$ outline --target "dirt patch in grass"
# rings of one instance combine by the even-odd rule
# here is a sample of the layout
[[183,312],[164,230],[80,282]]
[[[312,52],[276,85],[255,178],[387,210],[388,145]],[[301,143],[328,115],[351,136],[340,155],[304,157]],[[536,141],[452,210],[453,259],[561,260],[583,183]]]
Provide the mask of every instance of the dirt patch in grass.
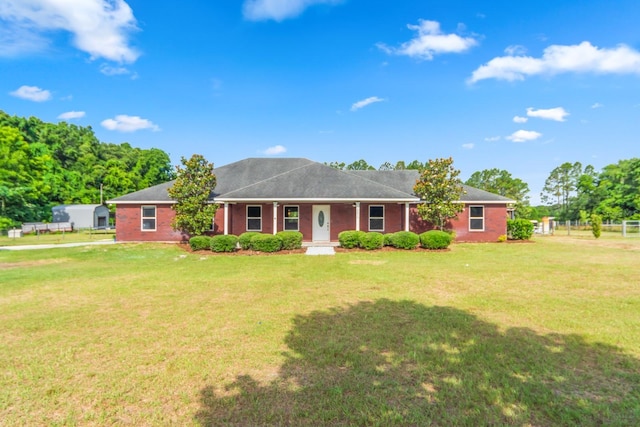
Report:
[[9,263],[0,263],[0,270],[11,269],[16,268],[35,267],[48,265],[59,264],[63,263],[70,262],[70,259],[60,258],[62,259],[46,259],[25,261]]
[[353,260],[349,262],[349,264],[358,265],[381,265],[386,264],[387,261],[381,260]]
[[640,251],[640,239],[633,240],[629,237],[627,240],[597,239],[585,236],[560,236],[556,235],[554,236],[546,237],[554,240],[554,241],[566,244],[596,247],[622,249],[636,251]]

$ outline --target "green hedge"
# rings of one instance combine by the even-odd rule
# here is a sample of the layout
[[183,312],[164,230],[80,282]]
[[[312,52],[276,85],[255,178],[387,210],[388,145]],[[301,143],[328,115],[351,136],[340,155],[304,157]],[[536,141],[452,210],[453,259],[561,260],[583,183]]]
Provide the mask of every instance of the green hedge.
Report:
[[282,243],[281,247],[283,250],[287,250],[300,249],[302,245],[303,236],[301,232],[295,231],[280,231],[275,235],[280,239]]
[[534,225],[531,221],[524,219],[515,219],[507,221],[507,232],[509,239],[514,240],[529,240],[532,236],[534,232]]
[[210,249],[214,252],[234,252],[237,247],[238,237],[234,235],[214,235],[211,239]]
[[246,232],[241,234],[238,238],[238,242],[240,245],[241,249],[246,250],[252,249],[251,248],[251,239],[255,236],[261,234],[258,232]]
[[386,233],[388,234],[384,234],[384,246],[393,246],[392,240],[394,235],[394,233]]
[[445,249],[449,246],[451,242],[453,237],[448,233],[443,231],[437,230],[430,230],[419,235],[421,245],[423,248],[430,249]]
[[408,231],[402,231],[391,234],[391,246],[400,249],[415,249],[420,242],[420,237],[416,233]]
[[189,239],[189,245],[193,251],[205,250],[209,250],[211,245],[211,237],[207,236],[194,236]]
[[351,249],[361,247],[361,242],[363,237],[366,233],[362,231],[348,230],[350,231],[344,231],[338,234],[338,238],[340,246],[347,249]]
[[257,251],[264,252],[276,252],[280,250],[282,246],[282,240],[278,236],[271,234],[257,234],[252,237],[250,241],[250,248]]
[[376,232],[368,232],[363,235],[361,239],[361,247],[365,249],[370,250],[379,249],[383,247],[384,241],[384,237],[382,233]]

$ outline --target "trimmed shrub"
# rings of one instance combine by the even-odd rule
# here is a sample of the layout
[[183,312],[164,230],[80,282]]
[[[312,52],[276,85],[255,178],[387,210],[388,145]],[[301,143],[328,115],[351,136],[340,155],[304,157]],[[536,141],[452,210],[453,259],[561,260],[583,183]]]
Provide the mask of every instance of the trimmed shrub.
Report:
[[364,249],[369,250],[379,249],[383,247],[384,241],[384,237],[382,233],[376,232],[366,232],[362,237],[361,241],[361,245]]
[[384,246],[393,246],[392,240],[393,238],[394,233],[388,233],[383,236],[384,238]]
[[510,240],[529,240],[532,236],[534,232],[534,225],[531,221],[524,219],[520,218],[520,219],[507,220],[507,232]]
[[301,232],[295,231],[281,231],[276,234],[281,240],[282,244],[281,249],[286,250],[301,249],[302,245],[303,236]]
[[211,237],[207,236],[194,236],[189,239],[189,243],[191,250],[195,251],[204,250],[209,250],[211,245]]
[[251,239],[255,236],[261,234],[258,232],[246,232],[241,234],[238,238],[238,242],[240,245],[241,249],[246,250],[251,249]]
[[338,239],[341,247],[348,249],[356,248],[361,246],[361,241],[364,234],[367,234],[362,231],[348,230],[350,231],[344,231],[338,234]]
[[446,249],[450,244],[452,240],[452,236],[448,233],[443,231],[437,230],[431,230],[420,234],[419,238],[420,238],[421,247],[428,249]]
[[216,235],[211,238],[211,242],[210,247],[213,252],[234,252],[237,247],[238,237],[234,235]]
[[282,240],[278,236],[270,234],[257,234],[252,237],[250,241],[250,245],[251,249],[262,252],[276,252],[280,250],[282,246]]
[[591,215],[591,224],[592,232],[593,236],[597,239],[601,236],[602,226],[602,217],[599,215],[595,213]]
[[401,231],[393,234],[391,240],[391,245],[396,248],[401,249],[414,249],[420,242],[420,237],[416,233],[408,231]]

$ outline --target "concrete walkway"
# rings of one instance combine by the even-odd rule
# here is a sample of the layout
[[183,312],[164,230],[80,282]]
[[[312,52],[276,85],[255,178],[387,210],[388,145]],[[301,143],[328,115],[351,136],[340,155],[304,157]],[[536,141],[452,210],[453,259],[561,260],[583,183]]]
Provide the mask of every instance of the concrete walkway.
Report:
[[330,246],[310,246],[308,247],[307,248],[306,255],[335,255],[335,252],[334,247]]
[[113,239],[105,240],[94,241],[90,242],[81,242],[69,243],[53,244],[31,245],[4,246],[0,246],[0,250],[11,250],[16,251],[25,250],[48,249],[58,248],[73,247],[79,247],[93,245],[108,245],[117,243]]

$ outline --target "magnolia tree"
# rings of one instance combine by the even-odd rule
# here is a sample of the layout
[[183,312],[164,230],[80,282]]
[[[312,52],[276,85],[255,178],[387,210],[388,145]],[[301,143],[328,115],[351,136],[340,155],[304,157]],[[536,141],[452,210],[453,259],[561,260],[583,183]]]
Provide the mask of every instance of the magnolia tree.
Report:
[[191,236],[201,235],[211,227],[214,216],[218,205],[210,203],[209,198],[217,183],[213,164],[208,162],[202,155],[195,154],[189,159],[181,158],[182,166],[176,166],[177,177],[173,186],[168,191],[169,195],[177,202],[172,206],[176,216],[172,222],[172,226],[175,230],[179,230]]
[[430,222],[434,224],[441,230],[443,230],[448,219],[456,217],[463,210],[464,206],[459,200],[464,191],[461,180],[458,177],[461,172],[453,167],[453,159],[452,157],[430,160],[424,166],[419,178],[413,188],[415,194],[421,198],[424,202],[418,205],[418,212],[422,219]]

